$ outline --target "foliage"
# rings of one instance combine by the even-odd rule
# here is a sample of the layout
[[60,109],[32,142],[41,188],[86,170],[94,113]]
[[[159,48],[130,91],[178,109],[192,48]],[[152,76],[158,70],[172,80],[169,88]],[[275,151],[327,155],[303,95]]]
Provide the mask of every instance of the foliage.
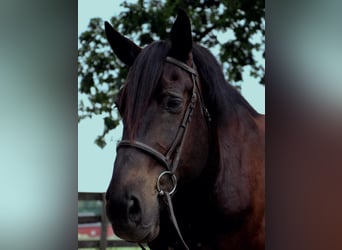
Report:
[[[237,87],[243,80],[242,74],[247,65],[252,76],[264,84],[264,64],[256,59],[258,52],[264,59],[265,15],[265,5],[263,0],[227,0],[223,1],[213,0],[172,0],[160,1],[154,0],[146,1],[140,0],[135,3],[121,3],[125,10],[110,20],[114,28],[142,47],[150,43],[154,40],[167,39],[178,8],[184,9],[188,14],[192,23],[194,41],[210,48],[218,47],[219,53],[218,58],[222,64],[227,80]],[[115,97],[127,74],[127,69],[112,53],[105,37],[103,20],[99,18],[94,18],[90,22],[87,30],[79,36],[80,44],[78,62],[79,90],[80,94],[79,109],[79,121],[86,117],[100,114],[104,116],[104,132],[94,141],[101,147],[105,146],[105,135],[117,126],[120,118],[113,107]],[[218,40],[218,34],[232,34],[226,41]]]

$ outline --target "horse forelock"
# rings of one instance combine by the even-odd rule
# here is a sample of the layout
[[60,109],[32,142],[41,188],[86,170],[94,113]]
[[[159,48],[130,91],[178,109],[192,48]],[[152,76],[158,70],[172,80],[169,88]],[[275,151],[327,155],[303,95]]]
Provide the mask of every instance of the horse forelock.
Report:
[[155,93],[161,76],[165,59],[170,48],[169,42],[163,41],[159,41],[151,44],[142,50],[129,71],[125,86],[117,104],[122,107],[122,114],[124,125],[130,139],[133,139],[144,115],[147,109],[151,99]]

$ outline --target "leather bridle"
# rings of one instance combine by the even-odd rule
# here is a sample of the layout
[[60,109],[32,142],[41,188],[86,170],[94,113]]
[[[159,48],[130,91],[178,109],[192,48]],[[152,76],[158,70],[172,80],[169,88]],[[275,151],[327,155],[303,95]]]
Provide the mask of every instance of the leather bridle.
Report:
[[[177,179],[175,174],[180,158],[182,150],[185,140],[189,122],[191,121],[191,117],[197,101],[197,95],[199,95],[199,101],[209,128],[210,122],[211,120],[210,115],[205,105],[198,82],[198,76],[195,69],[176,59],[171,57],[167,57],[166,62],[173,64],[184,70],[190,74],[193,83],[192,90],[192,94],[188,105],[176,135],[166,154],[161,153],[157,150],[146,144],[138,141],[124,140],[120,141],[117,146],[117,150],[122,147],[130,147],[135,148],[152,157],[155,159],[167,169],[158,176],[156,188],[160,196],[164,196],[166,198],[166,202],[170,214],[170,218],[186,250],[189,249],[184,241],[179,229],[177,221],[174,214],[171,198],[171,195],[175,192],[177,184]],[[170,191],[163,190],[160,185],[160,180],[164,175],[168,175],[171,179],[173,187]],[[140,246],[145,249],[141,244]]]

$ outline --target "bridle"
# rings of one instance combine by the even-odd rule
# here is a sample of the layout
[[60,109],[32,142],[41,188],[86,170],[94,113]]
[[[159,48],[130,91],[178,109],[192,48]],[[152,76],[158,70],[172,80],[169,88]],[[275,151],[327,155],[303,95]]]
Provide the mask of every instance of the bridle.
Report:
[[[198,82],[198,75],[195,69],[176,59],[171,57],[167,57],[166,62],[173,64],[177,66],[190,74],[193,85],[191,98],[183,117],[176,135],[166,154],[162,154],[157,150],[146,144],[138,141],[123,140],[118,143],[117,150],[121,147],[132,147],[137,149],[154,158],[167,169],[158,176],[156,187],[160,196],[164,196],[166,198],[166,202],[169,212],[171,221],[172,221],[185,249],[189,249],[184,240],[180,232],[176,218],[173,211],[171,196],[176,190],[177,184],[177,179],[175,174],[180,158],[182,150],[185,140],[189,122],[191,121],[191,117],[197,101],[197,92],[198,94],[201,107],[209,129],[211,119],[208,111],[204,103],[204,100]],[[170,176],[173,187],[170,191],[163,190],[160,185],[160,181],[163,176]],[[140,243],[141,249],[146,249],[141,245]]]

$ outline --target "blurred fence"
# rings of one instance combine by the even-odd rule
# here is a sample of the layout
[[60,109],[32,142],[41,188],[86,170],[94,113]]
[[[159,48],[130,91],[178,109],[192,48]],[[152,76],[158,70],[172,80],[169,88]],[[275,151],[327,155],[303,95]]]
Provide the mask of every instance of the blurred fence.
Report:
[[78,226],[85,224],[91,224],[100,223],[100,235],[99,239],[82,239],[78,238],[78,249],[85,248],[99,248],[100,250],[104,250],[108,247],[118,247],[116,248],[125,247],[136,247],[136,244],[129,243],[122,240],[116,239],[108,239],[107,234],[108,236],[108,220],[105,211],[105,193],[94,193],[78,192],[78,201],[100,201],[101,203],[102,210],[100,215],[78,216]]

